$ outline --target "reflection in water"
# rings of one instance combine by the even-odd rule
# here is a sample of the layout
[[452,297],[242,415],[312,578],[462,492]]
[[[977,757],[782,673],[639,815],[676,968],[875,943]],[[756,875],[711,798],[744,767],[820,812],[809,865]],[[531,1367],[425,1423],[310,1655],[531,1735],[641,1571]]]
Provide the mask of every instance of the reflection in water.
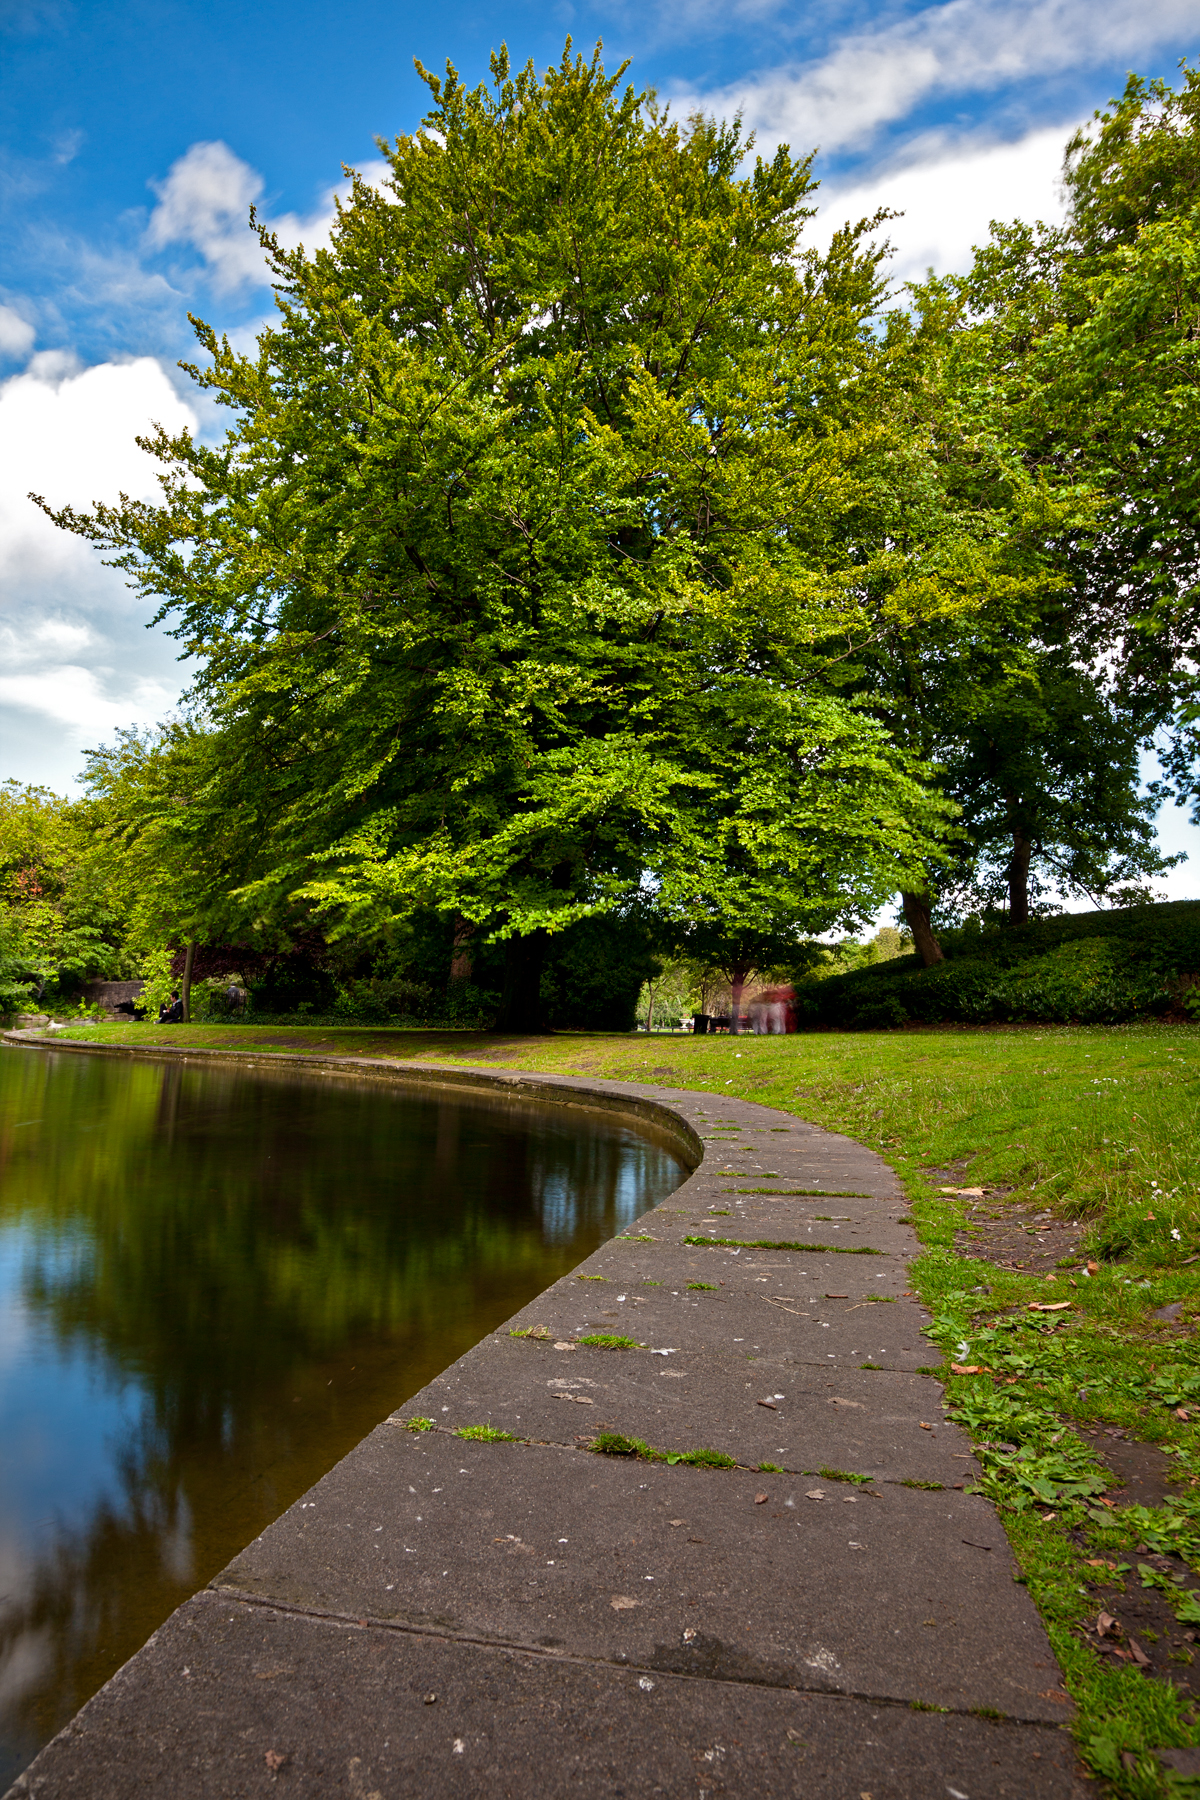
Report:
[[572,1111],[424,1096],[331,1078],[0,1050],[0,1789],[161,1621],[382,1418],[495,1325],[679,1183],[684,1168],[663,1143]]

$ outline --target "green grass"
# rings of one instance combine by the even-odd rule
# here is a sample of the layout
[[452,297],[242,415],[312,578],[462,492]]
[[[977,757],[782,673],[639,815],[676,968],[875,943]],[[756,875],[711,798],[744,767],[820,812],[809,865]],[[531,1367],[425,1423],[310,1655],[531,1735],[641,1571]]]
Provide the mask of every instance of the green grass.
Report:
[[701,1282],[688,1282],[686,1286],[688,1290],[707,1291],[718,1291],[717,1284]]
[[747,1188],[743,1187],[732,1190],[739,1194],[771,1194],[777,1197],[802,1197],[835,1198],[841,1197],[872,1198],[867,1194],[850,1190],[833,1190],[802,1188],[787,1189],[760,1187]]
[[599,1333],[581,1337],[575,1341],[582,1345],[611,1349],[630,1349],[646,1347],[630,1337],[615,1334]]
[[651,1446],[642,1440],[617,1433],[601,1432],[592,1441],[590,1447],[593,1452],[613,1456],[627,1456],[653,1462],[662,1462],[673,1466],[679,1464],[711,1468],[732,1469],[739,1467],[736,1460],[721,1452],[705,1448],[683,1451],[664,1451]]
[[[1200,1026],[1147,1023],[1104,1027],[930,1028],[769,1038],[568,1035],[504,1040],[478,1034],[312,1028],[103,1026],[85,1032],[91,1041],[389,1057],[600,1077],[698,1089],[761,1102],[849,1136],[881,1153],[901,1178],[923,1251],[911,1269],[912,1286],[934,1317],[930,1332],[952,1409],[979,1448],[983,1489],[998,1506],[1022,1579],[1041,1612],[1078,1714],[1075,1730],[1085,1760],[1125,1800],[1164,1800],[1174,1789],[1149,1752],[1158,1746],[1200,1744],[1200,1728],[1169,1686],[1095,1656],[1079,1636],[1079,1623],[1099,1608],[1087,1559],[1145,1544],[1171,1546],[1200,1568],[1200,1355],[1190,1336],[1150,1317],[1167,1302],[1183,1301],[1183,1324],[1200,1318],[1200,1208]],[[973,1231],[1001,1203],[989,1194],[979,1203],[938,1192],[942,1185],[1007,1189],[1002,1205],[1042,1208],[1086,1226],[1079,1252],[1101,1265],[1095,1278],[1061,1267],[1054,1282],[957,1253],[956,1233]],[[1173,1455],[1184,1482],[1168,1507],[1109,1509],[1100,1505],[1107,1477],[1069,1423],[1119,1425]],[[1030,1301],[1069,1298],[1071,1309],[1053,1316],[1028,1313]],[[954,1376],[950,1362],[984,1366],[984,1376]],[[1136,1554],[1114,1582],[1137,1583]]]
[[883,1253],[870,1247],[836,1246],[824,1243],[781,1240],[748,1240],[702,1235],[686,1235],[681,1240],[683,1244],[691,1246],[712,1245],[722,1247],[750,1248],[808,1253],[813,1252],[860,1255],[878,1255]]
[[521,1441],[516,1435],[493,1427],[489,1425],[482,1424],[457,1428],[452,1435],[462,1439],[486,1442],[517,1442]]

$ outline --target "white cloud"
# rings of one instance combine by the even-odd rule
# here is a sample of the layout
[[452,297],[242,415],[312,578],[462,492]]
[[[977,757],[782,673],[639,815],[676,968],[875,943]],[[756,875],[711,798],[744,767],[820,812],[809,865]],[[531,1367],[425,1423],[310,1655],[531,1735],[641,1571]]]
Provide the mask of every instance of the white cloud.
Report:
[[195,424],[195,412],[177,394],[161,364],[149,357],[82,368],[63,352],[43,352],[21,373],[0,385],[0,775],[68,784],[79,761],[79,746],[110,735],[116,723],[153,722],[173,705],[183,684],[170,641],[142,629],[147,606],[131,594],[120,574],[103,566],[100,553],[83,540],[59,529],[26,498],[29,490],[43,493],[52,505],[114,501],[122,490],[139,499],[156,495],[155,464],[133,441],[156,420],[173,432]]
[[[265,283],[268,274],[259,240],[248,224],[249,208],[260,200],[264,186],[263,177],[220,141],[195,143],[174,163],[164,181],[150,184],[160,200],[148,222],[147,241],[152,249],[187,243],[199,252],[218,291],[232,293],[245,286]],[[324,192],[314,213],[304,217],[293,212],[262,219],[285,248],[293,249],[303,243],[309,250],[327,243],[336,214],[334,197],[346,195],[349,183],[342,182]],[[376,180],[387,165],[373,162],[362,169],[368,180]]]
[[909,117],[917,107],[940,96],[994,91],[1033,78],[1120,62],[1195,35],[1195,0],[1108,0],[1100,7],[1091,0],[949,0],[879,30],[865,30],[846,37],[821,61],[761,71],[699,96],[680,94],[675,103],[729,116],[740,109],[765,153],[786,140],[798,154],[817,145],[827,152],[863,147],[883,127]]
[[133,440],[156,420],[173,432],[195,425],[196,413],[179,397],[158,360],[146,357],[81,369],[70,354],[53,350],[35,356],[26,371],[0,384],[0,600],[6,607],[37,596],[46,612],[76,591],[124,584],[101,569],[98,554],[81,540],[55,527],[26,497],[30,491],[43,493],[53,506],[70,502],[85,507],[95,500],[115,501],[121,490],[141,499],[156,494],[155,463]]
[[33,327],[12,308],[6,305],[0,305],[0,356],[16,360],[23,360],[31,351],[36,335]]
[[260,198],[264,179],[221,142],[195,143],[173,165],[165,181],[152,184],[160,202],[151,215],[146,236],[151,247],[160,248],[184,242],[197,249],[208,265],[217,288],[228,292],[248,283],[263,281],[263,260],[259,242],[248,226],[249,208]]
[[[111,734],[116,724],[153,723],[162,718],[178,699],[178,690],[150,677],[132,677],[124,670],[119,674],[112,665],[93,668],[71,663],[57,663],[39,670],[15,675],[0,675],[0,705],[22,709],[68,727],[76,746]],[[7,652],[6,632],[0,627],[0,646]]]
[[938,273],[964,272],[970,265],[972,246],[986,242],[991,221],[1017,218],[1055,222],[1063,215],[1059,185],[1063,152],[1072,127],[1066,125],[1032,133],[1015,143],[966,148],[939,143],[929,157],[912,156],[901,166],[881,171],[848,187],[822,185],[817,195],[820,211],[806,234],[805,242],[826,249],[835,228],[886,208],[904,214],[882,228],[896,249],[891,271],[896,280],[920,279],[930,266]]

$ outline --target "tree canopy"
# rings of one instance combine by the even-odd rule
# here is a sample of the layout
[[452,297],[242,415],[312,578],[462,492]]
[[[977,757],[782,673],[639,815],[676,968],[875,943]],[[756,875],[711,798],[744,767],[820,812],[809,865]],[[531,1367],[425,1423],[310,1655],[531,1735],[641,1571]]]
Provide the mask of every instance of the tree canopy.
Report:
[[326,248],[287,251],[263,229],[279,310],[248,356],[195,320],[205,360],[190,371],[233,420],[219,445],[161,432],[145,442],[162,463],[162,499],[53,515],[99,544],[177,632],[196,667],[189,718],[152,741],[131,736],[93,758],[97,818],[138,869],[161,871],[142,916],[172,943],[232,934],[375,934],[433,912],[458,936],[510,944],[503,1023],[535,1024],[545,937],[602,912],[654,914],[668,938],[789,941],[861,921],[899,889],[922,954],[936,954],[930,915],[938,893],[1007,889],[1014,918],[1029,906],[1031,858],[1087,892],[1108,892],[1160,867],[1136,774],[1137,749],[1191,693],[1178,665],[1195,617],[1195,77],[1178,94],[1132,81],[1121,104],[1068,149],[1071,214],[1063,229],[997,226],[967,277],[925,284],[889,315],[881,218],[840,230],[824,254],[804,245],[815,198],[810,156],[755,158],[738,125],[672,115],[569,46],[544,76],[494,56],[490,85],[424,72],[431,107],[419,130],[384,146],[389,174],[377,186],[356,175]]

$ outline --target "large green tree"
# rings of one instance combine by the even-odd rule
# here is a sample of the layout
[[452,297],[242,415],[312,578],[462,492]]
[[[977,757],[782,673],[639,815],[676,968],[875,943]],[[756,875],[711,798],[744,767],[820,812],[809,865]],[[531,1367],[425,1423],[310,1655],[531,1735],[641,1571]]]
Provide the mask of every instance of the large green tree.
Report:
[[996,224],[967,276],[925,286],[918,299],[941,319],[950,381],[959,407],[971,410],[1030,476],[1055,492],[1065,509],[1047,531],[1047,550],[1062,577],[1010,644],[993,693],[957,740],[957,776],[947,784],[982,830],[986,861],[1007,808],[1010,915],[1022,916],[1031,858],[1075,891],[1103,893],[1162,869],[1138,772],[1138,750],[1162,742],[1180,791],[1196,794],[1197,636],[1200,605],[1200,75],[1185,66],[1178,89],[1131,75],[1123,94],[1069,142],[1063,167],[1067,209],[1062,225]]
[[[908,352],[875,329],[883,288],[869,222],[837,236],[827,256],[804,250],[811,167],[784,150],[744,174],[740,130],[697,117],[680,126],[646,96],[570,53],[542,79],[495,57],[490,90],[425,74],[433,104],[421,130],[388,146],[389,178],[377,188],[358,178],[325,250],[287,253],[263,233],[275,269],[280,317],[248,358],[197,325],[210,362],[194,376],[236,415],[219,447],[161,435],[149,443],[165,465],[163,501],[56,515],[97,542],[170,617],[200,666],[195,691],[207,813],[236,821],[237,857],[200,872],[260,920],[314,908],[330,931],[368,931],[432,906],[463,936],[472,925],[511,944],[504,1024],[533,1025],[546,933],[641,894],[670,922],[701,916],[735,929],[812,931],[859,919],[898,887],[924,889],[951,807],[926,777],[922,744],[902,741],[845,686],[842,667],[877,635],[879,574],[889,619],[912,623],[980,611],[996,574],[993,524],[947,495],[899,368]],[[194,808],[158,809],[155,832],[196,838]],[[889,517],[906,515],[904,570],[890,573]]]

